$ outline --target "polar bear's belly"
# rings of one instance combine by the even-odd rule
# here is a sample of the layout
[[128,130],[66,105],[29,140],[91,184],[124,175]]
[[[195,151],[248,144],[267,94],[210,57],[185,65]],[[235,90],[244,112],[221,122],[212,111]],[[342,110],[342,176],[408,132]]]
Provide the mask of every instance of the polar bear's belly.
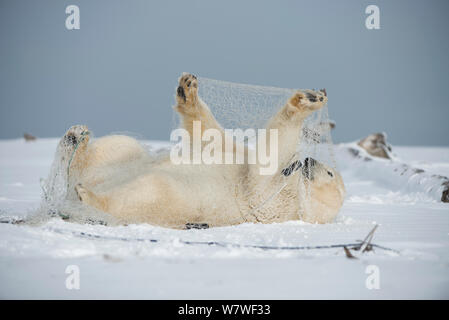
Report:
[[242,219],[235,190],[235,186],[238,181],[238,172],[235,168],[227,168],[223,166],[182,166],[169,165],[154,168],[147,173],[140,176],[133,180],[115,188],[111,192],[107,211],[120,218],[135,222],[146,222],[177,227],[181,227],[188,223],[206,223],[212,226],[217,226],[241,223]]

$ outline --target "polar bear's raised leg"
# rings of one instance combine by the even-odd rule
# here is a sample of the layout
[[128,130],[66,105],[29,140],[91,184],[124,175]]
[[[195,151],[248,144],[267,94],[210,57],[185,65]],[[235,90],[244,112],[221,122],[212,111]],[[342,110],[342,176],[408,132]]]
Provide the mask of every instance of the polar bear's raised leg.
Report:
[[[296,156],[297,148],[303,123],[306,117],[316,110],[322,108],[327,101],[325,91],[299,90],[290,97],[285,105],[272,117],[267,126],[267,130],[277,130],[277,141],[270,141],[272,135],[267,132],[267,154],[274,152],[278,155],[278,169],[273,175],[260,175],[261,164],[258,163],[250,168],[249,179],[251,187],[252,193],[248,195],[248,201],[251,209],[247,217],[254,216],[257,221],[265,222],[292,220],[298,218],[299,202],[297,198],[298,192],[298,180],[293,178],[286,178],[301,167],[302,165]],[[270,148],[276,148],[276,150],[270,150]]]
[[128,164],[148,156],[144,148],[133,138],[127,136],[117,135],[106,136],[98,139],[90,144],[90,133],[86,125],[75,125],[70,128],[60,141],[58,148],[57,156],[60,157],[54,160],[59,162],[67,181],[69,188],[69,192],[72,193],[76,184],[81,182],[86,186],[91,187],[103,181],[105,181],[103,176],[96,174],[106,167],[116,167]]
[[75,125],[70,128],[62,138],[58,146],[58,150],[57,154],[59,154],[61,158],[60,160],[62,164],[64,169],[66,168],[67,172],[67,177],[69,185],[74,175],[73,172],[77,172],[83,167],[86,160],[86,153],[90,137],[90,133],[86,125]]
[[89,135],[90,133],[86,125],[75,125],[70,127],[66,133],[61,139],[58,146],[58,152],[61,156],[61,161],[70,161],[73,165],[76,161],[77,156],[79,150],[81,153],[86,150],[89,140]]
[[86,152],[89,141],[89,132],[87,126],[83,125],[76,125],[69,128],[62,138],[60,140],[55,153],[52,168],[43,186],[45,199],[50,202],[57,200],[55,197],[61,196],[62,188],[67,187],[66,198],[75,198],[73,187],[79,177],[79,169],[85,161]]
[[[268,130],[273,129],[278,129],[278,162],[281,169],[288,165],[295,153],[300,139],[300,134],[304,120],[314,111],[321,109],[327,102],[327,98],[325,88],[319,91],[307,90],[298,90],[277,113],[271,119],[267,127]],[[266,148],[270,146],[269,140]]]
[[201,136],[205,130],[213,128],[223,131],[220,125],[215,118],[207,105],[198,97],[198,81],[195,75],[189,74],[184,74],[180,77],[176,95],[176,100],[177,104],[174,109],[180,114],[182,127],[188,131],[191,137],[193,136],[193,121],[201,121]]

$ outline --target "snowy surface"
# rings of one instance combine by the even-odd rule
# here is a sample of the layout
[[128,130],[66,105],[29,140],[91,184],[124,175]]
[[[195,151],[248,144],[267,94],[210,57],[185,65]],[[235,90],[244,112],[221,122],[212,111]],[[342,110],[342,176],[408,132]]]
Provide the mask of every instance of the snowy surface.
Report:
[[[438,201],[436,191],[410,176],[403,177],[391,170],[391,165],[383,162],[365,162],[348,158],[347,145],[340,145],[334,150],[347,188],[346,201],[336,222],[325,225],[317,225],[294,221],[280,224],[262,225],[249,224],[204,230],[173,230],[147,225],[136,225],[113,227],[70,223],[54,218],[39,226],[0,224],[0,298],[99,298],[214,299],[222,298],[245,299],[282,299],[327,298],[346,299],[449,298],[449,205]],[[39,207],[41,191],[39,179],[47,176],[58,139],[41,139],[34,142],[19,140],[0,140],[0,217],[22,217],[32,214]],[[330,244],[353,243],[367,234],[376,223],[380,225],[375,234],[374,243],[400,251],[398,253],[377,249],[373,252],[362,254],[354,252],[358,259],[347,259],[342,249],[300,250],[269,250],[201,245],[187,245],[182,241],[215,241],[237,244],[281,246],[325,245]],[[449,176],[449,148],[393,147],[397,157],[396,162],[423,169],[432,174]],[[80,270],[80,290],[67,290],[65,283],[68,276],[65,272],[68,265],[77,265]],[[368,290],[366,268],[372,264],[379,268],[380,288]],[[95,239],[80,236],[81,232],[102,237]],[[148,242],[143,239],[158,239],[157,243]],[[156,147],[163,143],[153,142]]]

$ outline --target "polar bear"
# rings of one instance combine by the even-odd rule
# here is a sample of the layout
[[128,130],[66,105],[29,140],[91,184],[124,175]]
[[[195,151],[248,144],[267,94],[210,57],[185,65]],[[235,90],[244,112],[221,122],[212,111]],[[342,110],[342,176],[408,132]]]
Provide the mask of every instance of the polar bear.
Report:
[[[267,129],[278,129],[279,148],[278,153],[278,169],[273,175],[261,175],[258,170],[261,164],[222,164],[202,165],[173,164],[168,155],[161,158],[154,158],[132,137],[117,135],[105,136],[90,143],[88,127],[80,125],[70,128],[60,142],[63,166],[67,166],[68,198],[77,200],[113,216],[123,223],[146,223],[167,227],[183,229],[192,224],[205,225],[212,227],[233,225],[249,222],[269,223],[300,219],[312,223],[327,223],[333,221],[343,203],[345,190],[341,175],[335,170],[311,158],[307,158],[301,163],[297,157],[296,149],[299,141],[303,122],[308,115],[322,107],[327,101],[326,91],[298,90],[268,122]],[[193,74],[182,74],[176,92],[176,109],[181,118],[181,126],[193,135],[193,121],[201,121],[201,131],[213,128],[223,133],[223,129],[214,117],[208,106],[198,97],[198,80]],[[310,197],[301,197],[299,178],[308,188]]]

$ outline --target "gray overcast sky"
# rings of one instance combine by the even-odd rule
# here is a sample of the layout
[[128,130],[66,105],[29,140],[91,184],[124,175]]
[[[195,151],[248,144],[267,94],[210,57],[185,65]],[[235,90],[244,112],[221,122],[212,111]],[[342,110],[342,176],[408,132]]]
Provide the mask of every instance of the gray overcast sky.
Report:
[[[209,1],[205,0],[171,1],[62,0],[48,1],[0,0],[0,138],[14,138],[28,132],[41,137],[61,136],[71,124],[86,123],[97,136],[113,132],[132,132],[143,138],[168,140],[173,121],[172,108],[177,78],[183,70],[205,77],[238,82],[293,88],[328,88],[330,116],[337,122],[337,128],[333,133],[334,141],[351,141],[373,132],[386,131],[391,143],[405,145],[449,145],[449,106],[447,99],[449,80],[448,1],[392,1],[328,0],[292,1]],[[81,15],[81,30],[69,31],[65,28],[65,7],[71,4],[79,5]],[[365,7],[373,3],[380,7],[381,30],[366,30],[365,25]]]

